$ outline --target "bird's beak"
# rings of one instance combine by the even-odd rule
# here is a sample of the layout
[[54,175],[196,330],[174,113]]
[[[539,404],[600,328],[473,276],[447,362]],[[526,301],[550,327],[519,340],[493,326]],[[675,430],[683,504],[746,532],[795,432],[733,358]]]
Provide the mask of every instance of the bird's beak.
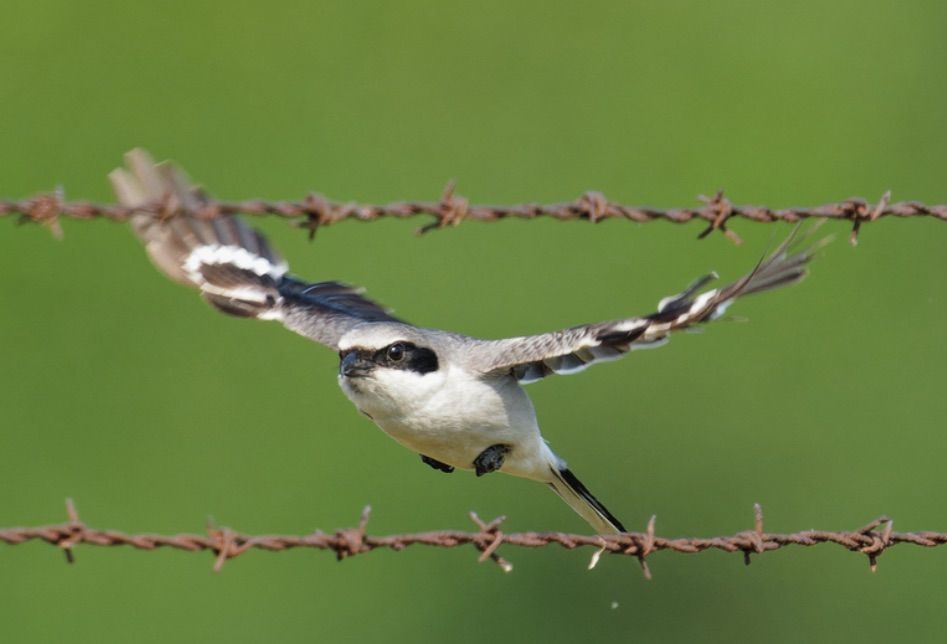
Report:
[[350,351],[342,356],[340,363],[339,374],[345,377],[362,377],[368,375],[375,366],[372,362],[361,357],[357,351]]

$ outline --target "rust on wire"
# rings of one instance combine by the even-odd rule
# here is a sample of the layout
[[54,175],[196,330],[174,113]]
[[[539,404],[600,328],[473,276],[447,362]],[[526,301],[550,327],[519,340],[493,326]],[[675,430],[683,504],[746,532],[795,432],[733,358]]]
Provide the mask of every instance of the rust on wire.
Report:
[[[736,244],[741,240],[727,225],[734,219],[739,218],[761,223],[785,222],[792,223],[811,218],[844,220],[852,223],[851,241],[855,244],[861,225],[886,217],[930,217],[947,222],[947,204],[928,205],[915,201],[890,202],[890,190],[874,204],[858,197],[807,208],[774,209],[765,206],[735,205],[720,190],[712,197],[700,197],[701,207],[665,209],[625,205],[610,201],[600,192],[588,191],[572,202],[548,204],[531,203],[516,205],[471,205],[467,199],[456,194],[454,183],[449,182],[438,201],[407,201],[376,205],[332,201],[319,194],[310,194],[300,201],[275,201],[250,200],[231,202],[207,200],[188,214],[204,219],[235,214],[301,219],[298,225],[312,237],[319,228],[346,220],[371,221],[384,217],[406,218],[424,215],[434,218],[432,222],[419,228],[419,233],[457,225],[468,220],[489,222],[512,218],[532,219],[542,217],[560,220],[583,220],[596,223],[609,219],[622,219],[640,223],[663,220],[678,224],[698,220],[708,223],[698,238],[703,238],[718,230]],[[19,215],[21,222],[42,223],[59,235],[59,218],[86,220],[96,218],[126,221],[134,211],[118,205],[65,201],[61,188],[53,193],[22,200],[0,200],[0,215]],[[134,212],[147,211],[167,218],[180,214],[166,201],[138,209]]]
[[479,552],[479,562],[491,560],[508,573],[513,566],[497,552],[503,546],[533,548],[556,545],[569,550],[587,547],[595,548],[589,567],[594,568],[602,554],[632,556],[638,560],[645,579],[652,578],[647,559],[653,553],[664,550],[680,553],[695,553],[713,550],[742,553],[747,565],[752,554],[762,554],[790,546],[809,546],[831,543],[868,556],[870,570],[876,571],[878,558],[889,548],[901,544],[931,548],[947,544],[947,533],[929,532],[894,532],[892,519],[883,516],[854,531],[829,531],[809,530],[786,534],[764,532],[762,507],[754,504],[754,529],[729,536],[700,538],[668,538],[655,535],[655,516],[650,517],[645,533],[632,532],[615,535],[585,535],[554,532],[525,532],[507,533],[500,530],[505,517],[498,517],[488,522],[470,512],[470,517],[476,528],[474,532],[450,530],[380,536],[367,534],[370,508],[365,507],[356,527],[329,533],[318,531],[305,535],[249,535],[209,524],[206,534],[132,534],[89,527],[82,522],[72,500],[66,502],[68,522],[60,524],[0,529],[0,542],[15,545],[38,540],[58,547],[65,552],[68,562],[74,562],[73,549],[80,544],[99,546],[127,546],[142,550],[169,548],[190,552],[209,551],[214,555],[213,571],[220,571],[226,562],[252,549],[272,551],[305,548],[332,551],[339,560],[381,549],[400,551],[410,546],[449,548],[471,545]]

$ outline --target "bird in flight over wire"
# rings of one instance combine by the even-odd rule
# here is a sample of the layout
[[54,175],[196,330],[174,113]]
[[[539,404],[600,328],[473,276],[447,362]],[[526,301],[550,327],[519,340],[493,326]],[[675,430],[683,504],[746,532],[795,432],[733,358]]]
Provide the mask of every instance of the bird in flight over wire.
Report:
[[339,352],[338,383],[357,409],[400,444],[420,455],[421,461],[440,471],[473,470],[479,476],[498,471],[546,484],[600,534],[626,532],[621,522],[586,488],[542,438],[533,405],[523,386],[554,374],[573,374],[599,362],[617,359],[633,349],[664,344],[670,333],[718,318],[736,298],[797,282],[803,276],[814,249],[791,250],[791,237],[744,277],[727,286],[698,293],[715,275],[702,277],[680,294],[664,298],[654,313],[529,336],[486,341],[447,331],[417,327],[393,316],[389,310],[363,296],[360,290],[335,281],[310,283],[288,275],[288,266],[259,233],[237,217],[199,218],[192,216],[206,201],[181,170],[167,163],[156,165],[146,152],[135,149],[126,155],[127,169],[117,169],[109,175],[120,204],[131,209],[162,204],[179,214],[163,218],[145,210],[131,214],[130,223],[155,265],[171,279],[197,288],[209,304],[229,315],[279,321],[288,329]]

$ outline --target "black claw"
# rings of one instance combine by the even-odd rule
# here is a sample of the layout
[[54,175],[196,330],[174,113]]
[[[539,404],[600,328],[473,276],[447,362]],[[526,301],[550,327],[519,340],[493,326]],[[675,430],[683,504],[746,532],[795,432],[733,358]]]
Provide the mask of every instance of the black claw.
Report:
[[506,456],[511,450],[510,445],[496,444],[485,449],[473,462],[477,477],[497,471],[502,467]]
[[421,457],[422,462],[437,470],[441,471],[445,473],[449,473],[453,472],[455,468],[430,457],[426,456],[422,454]]

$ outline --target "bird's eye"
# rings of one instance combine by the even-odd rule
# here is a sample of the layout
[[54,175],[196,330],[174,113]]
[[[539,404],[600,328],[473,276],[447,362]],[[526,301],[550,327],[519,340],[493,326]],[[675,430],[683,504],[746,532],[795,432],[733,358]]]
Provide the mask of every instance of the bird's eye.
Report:
[[387,356],[390,361],[395,362],[399,362],[404,359],[405,353],[405,348],[404,344],[400,343],[395,343],[388,347],[387,352]]

